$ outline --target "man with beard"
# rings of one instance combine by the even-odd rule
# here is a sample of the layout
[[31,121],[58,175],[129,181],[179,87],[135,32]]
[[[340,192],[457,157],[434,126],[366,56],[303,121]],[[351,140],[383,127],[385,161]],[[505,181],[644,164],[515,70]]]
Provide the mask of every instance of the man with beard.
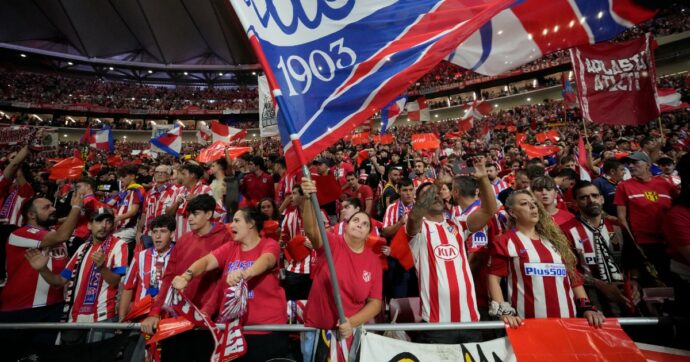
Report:
[[[91,236],[87,242],[81,245],[60,273],[56,273],[48,267],[49,258],[37,249],[29,249],[26,253],[26,258],[33,269],[38,271],[43,279],[50,285],[58,287],[68,286],[66,303],[70,304],[68,322],[114,322],[118,320],[116,307],[118,296],[118,290],[121,278],[126,274],[127,267],[128,251],[126,243],[113,235],[115,216],[111,208],[101,207],[91,214],[88,226]],[[112,332],[96,331],[92,332],[84,331],[70,331],[61,333],[61,343],[70,345],[96,342],[113,337]]]
[[[639,275],[637,268],[642,265],[645,261],[627,230],[619,223],[603,216],[604,197],[596,186],[588,181],[580,181],[573,188],[573,193],[579,213],[577,217],[566,222],[561,227],[568,238],[578,258],[578,270],[584,277],[587,294],[594,305],[608,316],[620,316],[628,314],[640,300],[638,280]],[[629,293],[624,293],[624,283],[627,274],[630,287]]]
[[[63,306],[63,289],[49,286],[29,264],[24,257],[26,250],[33,248],[44,255],[48,269],[58,274],[67,265],[68,257],[65,243],[72,235],[82,208],[83,194],[75,193],[71,200],[72,208],[64,223],[56,230],[50,230],[57,222],[56,210],[47,198],[31,198],[23,205],[22,212],[26,225],[15,230],[8,239],[7,252],[7,265],[8,279],[0,297],[0,323],[35,322],[59,322]],[[30,346],[54,344],[57,333],[24,333],[13,331],[0,337],[0,342],[12,347],[2,349],[6,351],[13,351],[19,353]]]

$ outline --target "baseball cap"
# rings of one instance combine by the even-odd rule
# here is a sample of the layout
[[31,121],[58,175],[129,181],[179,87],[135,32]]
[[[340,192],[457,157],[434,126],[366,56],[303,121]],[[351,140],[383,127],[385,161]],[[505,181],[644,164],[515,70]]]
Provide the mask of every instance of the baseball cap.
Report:
[[646,153],[642,152],[633,152],[627,156],[622,158],[623,163],[624,162],[639,161],[643,161],[651,165],[651,161],[649,157]]
[[114,214],[112,208],[106,207],[100,207],[96,209],[95,209],[93,213],[90,216],[90,220],[93,221],[99,221],[107,217],[114,219]]

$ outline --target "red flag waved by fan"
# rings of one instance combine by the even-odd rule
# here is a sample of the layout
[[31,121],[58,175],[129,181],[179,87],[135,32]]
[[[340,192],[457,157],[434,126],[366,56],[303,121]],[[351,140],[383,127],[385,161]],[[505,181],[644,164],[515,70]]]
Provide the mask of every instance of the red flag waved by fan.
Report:
[[209,146],[201,150],[196,160],[203,163],[210,163],[221,158],[225,158],[226,149],[231,159],[235,159],[243,154],[251,151],[251,147],[236,147],[230,146],[230,142],[220,141],[215,141]]
[[438,138],[432,133],[423,133],[421,134],[413,134],[411,137],[411,142],[413,149],[418,150],[425,150],[429,149],[434,150],[439,148],[440,142]]
[[78,179],[81,175],[83,171],[85,166],[84,162],[79,158],[71,157],[58,162],[50,169],[50,173],[49,180],[72,179]]
[[549,156],[556,154],[560,151],[560,148],[556,146],[539,146],[522,143],[520,146],[525,152],[529,158],[538,158],[542,157]]

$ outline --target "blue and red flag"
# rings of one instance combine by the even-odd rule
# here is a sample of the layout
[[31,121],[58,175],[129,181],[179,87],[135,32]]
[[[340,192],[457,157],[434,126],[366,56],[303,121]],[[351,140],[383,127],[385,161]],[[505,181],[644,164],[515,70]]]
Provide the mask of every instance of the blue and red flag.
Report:
[[563,49],[610,40],[625,30],[654,16],[655,12],[635,4],[634,0],[519,0],[510,8],[502,11],[482,26],[460,46],[448,56],[448,60],[460,66],[482,74],[495,75],[517,68],[550,53]]
[[564,100],[564,104],[569,108],[573,108],[577,107],[577,97],[573,88],[572,83],[565,72],[563,72],[561,77],[562,79],[562,95]]
[[158,136],[154,138],[150,139],[151,149],[157,151],[161,151],[172,155],[175,157],[179,158],[180,154],[182,139],[182,127],[177,126]]
[[112,134],[110,127],[105,126],[100,130],[94,130],[87,128],[84,134],[80,139],[80,143],[88,144],[92,148],[98,149],[111,152],[114,151],[114,142]]
[[402,112],[404,108],[407,98],[406,96],[401,96],[392,101],[381,110],[381,123],[380,134],[383,135],[390,126],[394,124],[397,118]]
[[353,0],[308,2],[269,0],[263,1],[231,0],[232,5],[267,76],[270,87],[280,109],[278,124],[289,172],[295,171],[308,160],[312,159],[323,150],[343,138],[374,113],[382,108],[445,58],[467,38],[498,13],[512,4],[516,0],[393,0],[359,1]]

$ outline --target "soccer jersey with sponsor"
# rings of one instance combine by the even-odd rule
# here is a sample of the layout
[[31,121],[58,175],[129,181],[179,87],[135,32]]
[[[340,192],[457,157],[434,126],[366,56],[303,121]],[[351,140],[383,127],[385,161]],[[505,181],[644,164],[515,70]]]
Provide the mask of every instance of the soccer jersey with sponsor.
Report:
[[665,212],[672,206],[672,195],[674,195],[674,187],[667,182],[658,178],[652,178],[650,181],[644,182],[634,178],[618,183],[614,200],[615,205],[619,206],[623,206],[627,207],[628,223],[635,238],[635,241],[639,244],[646,244],[663,243],[662,225],[664,224],[664,218]]
[[278,189],[276,194],[275,201],[277,205],[281,205],[287,196],[291,194],[292,189],[296,182],[295,175],[290,175],[286,173],[281,178],[279,182]]
[[460,224],[449,219],[442,222],[435,222],[424,219],[420,232],[411,239],[410,244],[419,280],[419,286],[422,305],[422,319],[430,323],[449,322],[470,322],[479,320],[474,282],[463,237],[464,232]]
[[136,254],[132,261],[130,268],[128,270],[123,284],[125,290],[134,290],[134,300],[135,302],[143,298],[147,295],[156,296],[160,290],[163,275],[171,254],[173,244],[169,249],[159,253],[154,248],[150,248],[143,250]]
[[470,232],[467,225],[467,221],[470,215],[481,208],[481,203],[479,199],[477,199],[460,213],[457,219],[464,231],[463,237],[465,238],[467,250],[471,253],[478,252],[483,252],[487,251],[492,237],[495,231],[491,227],[491,221],[480,230],[474,232]]
[[[100,250],[106,255],[105,267],[109,269],[114,273],[122,276],[126,274],[127,266],[128,250],[125,242],[111,235],[103,242],[96,244],[89,242],[82,244],[60,275],[65,279],[70,280],[76,271],[74,299],[70,316],[70,322],[94,322],[101,321],[115,317],[117,313],[116,307],[119,285],[109,285],[103,278],[101,273],[93,262],[93,254]],[[80,262],[78,257],[83,254],[83,258]],[[79,270],[74,270],[79,263]]]
[[[602,218],[600,225],[588,225],[576,217],[561,225],[561,228],[577,253],[579,263],[579,269],[583,272],[591,274],[596,278],[611,282],[623,282],[623,275],[619,267],[623,244],[623,231],[621,226],[610,220]],[[599,241],[601,245],[597,244]]]
[[27,183],[18,186],[16,182],[10,185],[0,208],[0,222],[3,222],[7,224],[20,226],[23,222],[23,218],[21,214],[21,210],[23,203],[34,195],[34,191],[31,185]]
[[509,301],[516,310],[519,315],[525,318],[572,318],[576,316],[572,287],[580,285],[581,281],[572,284],[566,268],[561,257],[549,240],[532,240],[519,231],[511,230],[498,239],[492,246],[489,273],[496,276],[507,277]]
[[[51,231],[27,225],[17,229],[10,234],[6,248],[7,283],[3,289],[0,299],[0,310],[4,312],[45,306],[55,304],[63,301],[63,289],[58,287],[52,287],[29,265],[24,256],[27,249],[39,247],[42,239]],[[60,273],[67,263],[68,257],[66,246],[62,243],[50,248],[43,248],[41,252],[50,256],[47,266],[53,273]]]
[[[127,186],[126,190],[122,191],[114,198],[116,211],[115,215],[118,216],[124,215],[130,211],[134,205],[140,205],[143,203],[145,191],[142,185],[136,184],[132,184]],[[115,230],[118,230],[135,227],[139,216],[142,211],[140,207],[136,215],[129,218],[118,221],[115,226]]]
[[406,205],[399,199],[388,206],[385,213],[383,222],[385,227],[391,226],[395,224],[407,213],[412,209],[414,203],[410,203],[409,205]]
[[[178,207],[176,214],[176,221],[175,240],[179,240],[186,233],[191,231],[188,221],[188,215],[186,209],[189,201],[185,200],[189,194],[195,196],[205,194],[212,196],[214,195],[210,186],[204,184],[199,180],[192,189],[185,187],[180,190],[175,197],[178,198],[183,198],[184,200]],[[216,216],[214,211],[214,218]]]
[[143,234],[148,235],[150,232],[149,225],[154,218],[165,213],[165,208],[170,205],[173,201],[172,195],[166,191],[172,187],[172,185],[167,183],[162,185],[153,187],[145,196],[143,204],[143,209],[144,225],[142,231]]
[[[281,225],[281,241],[284,243],[288,242],[298,235],[304,235],[303,223],[301,215],[298,209],[293,209],[286,214]],[[285,267],[287,271],[300,274],[309,274],[311,271],[311,267],[312,259],[316,257],[316,251],[312,250],[309,256],[307,256],[303,261],[290,260],[286,262]],[[323,210],[321,210],[324,219],[325,227],[329,227],[327,215]]]

